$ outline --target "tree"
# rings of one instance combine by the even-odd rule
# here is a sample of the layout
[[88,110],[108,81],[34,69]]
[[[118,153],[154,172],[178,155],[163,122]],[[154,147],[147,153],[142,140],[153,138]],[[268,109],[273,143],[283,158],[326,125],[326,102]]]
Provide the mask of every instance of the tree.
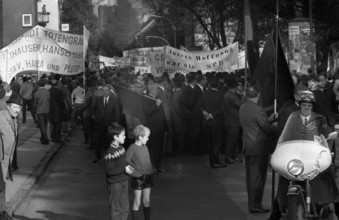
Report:
[[62,11],[60,17],[61,23],[68,23],[70,27],[70,33],[83,35],[83,25],[89,30],[91,34],[89,41],[88,51],[92,51],[97,49],[98,39],[97,23],[97,19],[93,12],[93,7],[90,0],[64,0],[62,7]]
[[60,18],[61,22],[64,23],[69,23],[70,27],[70,32],[76,34],[82,34],[83,32],[83,26],[85,25],[87,29],[91,32],[96,31],[97,19],[93,12],[93,7],[90,0],[64,0],[63,4],[62,5],[62,12]]
[[137,16],[136,10],[132,6],[130,2],[125,0],[118,0],[116,5],[112,9],[112,15],[108,18],[107,25],[103,34],[104,39],[100,42],[107,41],[107,36],[110,36],[109,39],[112,40],[110,49],[106,48],[102,48],[108,55],[112,55],[112,53],[116,53],[116,51],[112,50],[113,47],[120,51],[124,49],[131,44],[134,39],[135,34],[139,31],[140,25]]

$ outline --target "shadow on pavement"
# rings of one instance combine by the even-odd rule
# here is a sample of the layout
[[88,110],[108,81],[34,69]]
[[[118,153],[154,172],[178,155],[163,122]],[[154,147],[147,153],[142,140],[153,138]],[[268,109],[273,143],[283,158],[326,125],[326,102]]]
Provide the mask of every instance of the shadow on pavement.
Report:
[[64,214],[60,214],[49,211],[37,211],[37,213],[40,213],[44,215],[44,218],[40,219],[41,218],[31,218],[23,216],[18,215],[14,215],[13,217],[18,220],[41,220],[45,219],[52,220],[88,220],[88,219],[83,217],[70,215]]

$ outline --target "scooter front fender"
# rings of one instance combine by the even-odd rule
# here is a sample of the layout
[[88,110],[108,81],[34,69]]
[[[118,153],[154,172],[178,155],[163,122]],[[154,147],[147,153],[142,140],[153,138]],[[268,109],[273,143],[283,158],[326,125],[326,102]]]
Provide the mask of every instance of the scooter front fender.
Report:
[[287,192],[287,196],[296,196],[300,194],[302,192],[302,188],[298,185],[290,185]]

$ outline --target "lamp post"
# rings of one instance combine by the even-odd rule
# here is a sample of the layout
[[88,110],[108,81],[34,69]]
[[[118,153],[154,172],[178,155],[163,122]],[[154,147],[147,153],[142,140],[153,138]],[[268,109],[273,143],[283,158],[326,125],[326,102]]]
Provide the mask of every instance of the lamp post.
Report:
[[165,39],[161,37],[155,36],[146,36],[146,40],[149,41],[149,38],[155,38],[160,39],[166,42],[167,45],[170,45],[168,41]]
[[174,36],[174,46],[176,49],[176,28],[173,22],[168,18],[163,16],[155,15],[150,15],[150,17],[161,18],[162,18],[168,21],[168,23],[169,21],[171,25],[173,30]]
[[47,6],[43,5],[42,10],[42,12],[38,12],[38,24],[41,26],[45,27],[48,22],[49,24],[49,18],[50,12],[46,12],[46,7]]

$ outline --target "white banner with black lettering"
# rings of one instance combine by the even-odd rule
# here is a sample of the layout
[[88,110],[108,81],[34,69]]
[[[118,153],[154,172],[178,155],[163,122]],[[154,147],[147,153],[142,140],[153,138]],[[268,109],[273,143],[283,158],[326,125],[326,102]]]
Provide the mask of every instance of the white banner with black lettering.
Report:
[[9,82],[17,73],[25,71],[40,71],[51,72],[66,75],[72,75],[80,73],[85,70],[84,59],[87,48],[84,48],[84,42],[88,42],[88,34],[85,40],[83,35],[72,34],[51,30],[40,26],[36,26],[15,40],[6,47],[1,50],[0,55],[0,75],[3,81]]
[[168,69],[186,71],[196,71],[200,70],[204,72],[211,71],[228,71],[230,67],[234,65],[238,65],[238,44],[237,42],[224,48],[216,50],[210,51],[185,51],[181,50],[168,46],[165,47],[164,65],[164,69]]

